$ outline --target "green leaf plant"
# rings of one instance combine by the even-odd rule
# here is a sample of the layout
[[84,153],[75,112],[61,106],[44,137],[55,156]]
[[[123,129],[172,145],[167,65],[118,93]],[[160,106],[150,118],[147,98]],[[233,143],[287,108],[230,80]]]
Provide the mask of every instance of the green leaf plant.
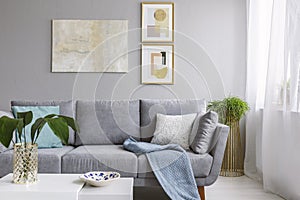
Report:
[[233,122],[239,121],[245,114],[249,109],[247,102],[246,102],[241,99],[237,97],[228,97],[221,100],[213,101],[209,102],[208,107],[208,109],[217,112],[219,116],[219,122],[224,124],[229,125]]
[[[32,122],[33,116],[32,110],[27,112],[23,112],[17,113],[17,117],[16,119],[5,116],[0,118],[0,141],[4,146],[8,148],[11,142],[14,144],[20,142],[24,142],[26,145],[27,141],[25,127]],[[30,132],[31,139],[31,143],[34,144],[38,138],[45,124],[48,124],[53,133],[61,140],[63,144],[67,145],[69,136],[69,126],[75,131],[79,132],[79,127],[75,119],[61,115],[51,114],[44,117],[39,118],[35,121],[31,127],[31,134]],[[16,134],[15,141],[13,140],[13,136],[14,132]],[[23,135],[23,140],[22,138]]]

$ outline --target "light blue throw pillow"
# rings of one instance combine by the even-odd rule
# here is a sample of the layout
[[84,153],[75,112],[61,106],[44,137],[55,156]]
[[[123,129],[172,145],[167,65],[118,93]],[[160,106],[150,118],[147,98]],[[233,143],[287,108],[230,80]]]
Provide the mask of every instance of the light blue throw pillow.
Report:
[[[33,112],[33,119],[31,123],[25,127],[26,135],[26,140],[27,142],[31,141],[31,135],[30,137],[31,131],[31,127],[37,118],[44,117],[50,114],[59,114],[59,106],[12,106],[12,111],[15,117],[16,117],[18,112],[22,112],[31,111]],[[62,147],[62,143],[60,139],[55,135],[47,124],[45,124],[36,142],[38,144],[38,148],[58,148]],[[24,142],[24,137],[22,137],[22,141]]]

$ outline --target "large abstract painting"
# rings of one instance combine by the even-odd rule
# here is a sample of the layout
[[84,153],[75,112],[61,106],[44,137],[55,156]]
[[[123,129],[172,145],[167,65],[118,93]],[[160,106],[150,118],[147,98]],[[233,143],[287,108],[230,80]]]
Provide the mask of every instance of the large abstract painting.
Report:
[[52,72],[128,72],[128,21],[126,20],[52,20]]
[[173,42],[174,38],[173,30],[174,30],[174,3],[144,2],[142,4],[142,42]]

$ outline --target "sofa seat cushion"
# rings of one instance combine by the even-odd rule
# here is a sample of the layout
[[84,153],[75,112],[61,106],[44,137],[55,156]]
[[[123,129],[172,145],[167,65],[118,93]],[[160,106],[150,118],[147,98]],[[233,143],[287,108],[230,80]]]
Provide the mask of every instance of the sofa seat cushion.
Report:
[[[203,155],[193,153],[193,152],[189,150],[188,149],[187,154],[189,156],[194,175],[195,178],[200,178],[207,177],[209,174],[211,169],[213,158],[210,154],[201,154]],[[141,178],[151,178],[155,177],[152,171],[149,163],[144,153],[138,156],[138,177]]]
[[62,173],[85,173],[91,171],[116,171],[120,173],[124,177],[137,177],[137,157],[134,153],[127,151],[123,149],[122,145],[86,145],[84,146],[80,146],[75,149],[64,156],[62,160]]
[[[74,147],[70,146],[64,146],[61,148],[56,148],[38,149],[38,172],[41,173],[61,173],[61,157],[68,152],[74,149]],[[9,150],[4,152],[0,154],[0,177],[2,177],[10,173],[12,173],[13,169],[13,150]]]

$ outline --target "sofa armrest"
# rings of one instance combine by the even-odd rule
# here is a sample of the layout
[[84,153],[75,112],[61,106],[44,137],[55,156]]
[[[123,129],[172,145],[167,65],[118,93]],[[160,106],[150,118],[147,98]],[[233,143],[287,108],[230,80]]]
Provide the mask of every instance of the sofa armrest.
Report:
[[220,172],[223,159],[227,141],[227,139],[229,132],[229,126],[224,125],[222,124],[218,124],[216,130],[215,137],[218,137],[215,145],[211,151],[210,153],[213,157],[213,161],[211,171],[207,178],[206,176],[205,182],[205,186],[211,185],[212,184],[216,181],[218,177]]

